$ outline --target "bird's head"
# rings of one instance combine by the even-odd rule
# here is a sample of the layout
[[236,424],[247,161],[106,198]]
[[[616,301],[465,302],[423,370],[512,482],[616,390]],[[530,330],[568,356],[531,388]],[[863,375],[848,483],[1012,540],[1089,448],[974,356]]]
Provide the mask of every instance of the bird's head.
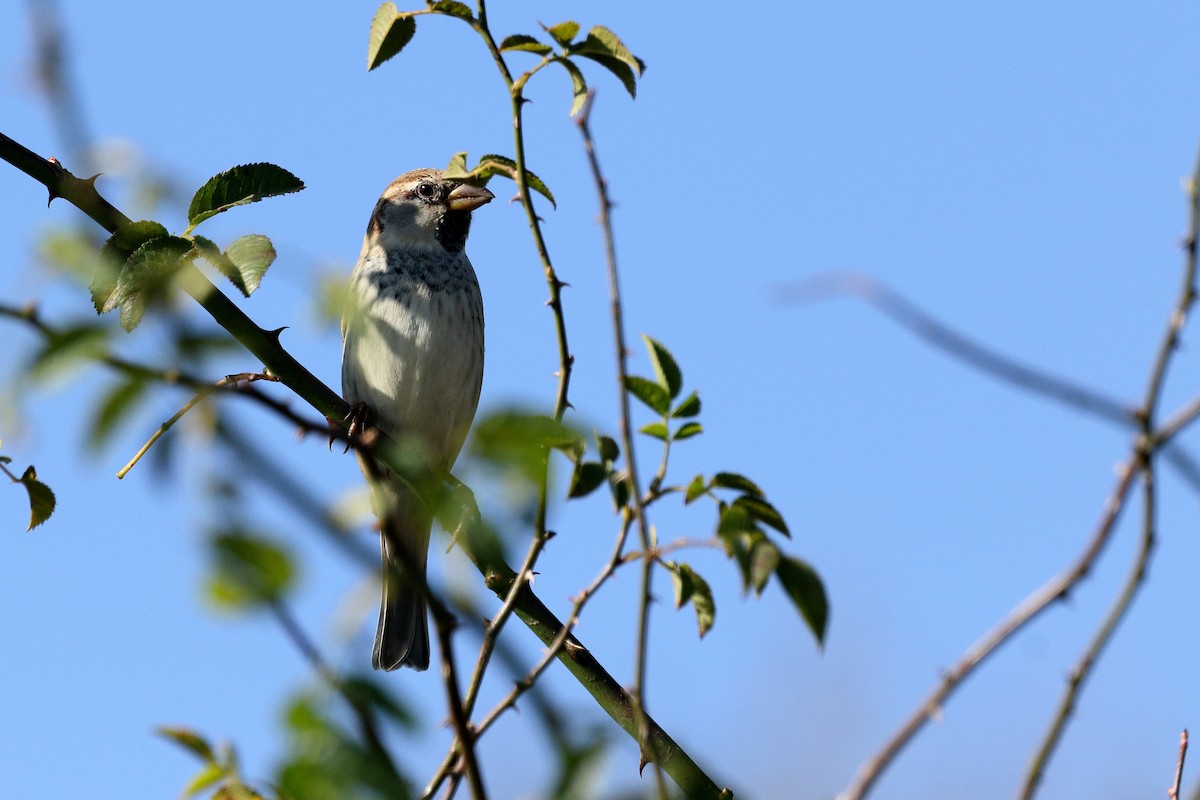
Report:
[[400,176],[389,185],[377,203],[368,228],[368,237],[375,237],[385,248],[400,247],[440,247],[449,252],[459,252],[464,248],[470,226],[471,212],[495,198],[488,189],[445,178],[440,170],[432,169],[418,169]]

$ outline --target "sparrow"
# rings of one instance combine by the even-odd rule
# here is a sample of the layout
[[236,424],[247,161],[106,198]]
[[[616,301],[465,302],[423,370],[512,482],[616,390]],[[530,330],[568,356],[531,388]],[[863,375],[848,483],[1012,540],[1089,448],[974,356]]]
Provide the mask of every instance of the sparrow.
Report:
[[[343,316],[342,391],[355,419],[365,419],[402,445],[414,460],[414,473],[429,477],[419,485],[437,488],[451,469],[471,425],[480,395],[484,365],[484,320],[481,293],[475,272],[464,250],[473,211],[495,198],[487,189],[445,178],[439,169],[419,169],[400,176],[385,189],[370,218],[359,259],[349,278],[349,301]],[[430,652],[424,585],[427,554],[434,512],[407,484],[360,454],[359,463],[371,486],[372,504],[381,525],[382,599],[371,661],[376,670],[393,670],[403,665],[419,671],[429,668]]]

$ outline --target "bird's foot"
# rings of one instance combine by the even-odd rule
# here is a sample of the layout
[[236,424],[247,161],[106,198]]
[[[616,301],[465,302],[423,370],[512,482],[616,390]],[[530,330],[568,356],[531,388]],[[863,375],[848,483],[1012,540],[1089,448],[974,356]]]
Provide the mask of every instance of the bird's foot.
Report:
[[[375,429],[373,421],[373,413],[366,403],[359,401],[351,404],[350,410],[339,427],[344,427],[346,431],[346,446],[343,452],[348,451],[353,444],[359,444],[370,445]],[[331,436],[330,444],[335,437]]]

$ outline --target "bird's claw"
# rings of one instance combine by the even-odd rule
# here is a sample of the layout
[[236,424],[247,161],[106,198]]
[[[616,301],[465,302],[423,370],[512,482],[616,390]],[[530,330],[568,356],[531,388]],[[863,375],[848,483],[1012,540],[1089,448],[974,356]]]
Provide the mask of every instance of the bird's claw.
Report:
[[370,408],[363,402],[359,401],[351,404],[350,409],[343,422],[347,431],[347,442],[344,452],[349,450],[353,442],[363,439],[367,431],[373,429],[373,415]]

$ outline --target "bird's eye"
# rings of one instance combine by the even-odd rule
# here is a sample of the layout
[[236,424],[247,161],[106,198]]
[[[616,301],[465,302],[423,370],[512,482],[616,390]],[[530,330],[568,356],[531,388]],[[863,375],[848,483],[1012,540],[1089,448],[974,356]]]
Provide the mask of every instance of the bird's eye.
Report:
[[424,199],[432,199],[436,198],[438,194],[438,190],[435,184],[427,182],[423,182],[418,185],[416,190],[418,195]]

